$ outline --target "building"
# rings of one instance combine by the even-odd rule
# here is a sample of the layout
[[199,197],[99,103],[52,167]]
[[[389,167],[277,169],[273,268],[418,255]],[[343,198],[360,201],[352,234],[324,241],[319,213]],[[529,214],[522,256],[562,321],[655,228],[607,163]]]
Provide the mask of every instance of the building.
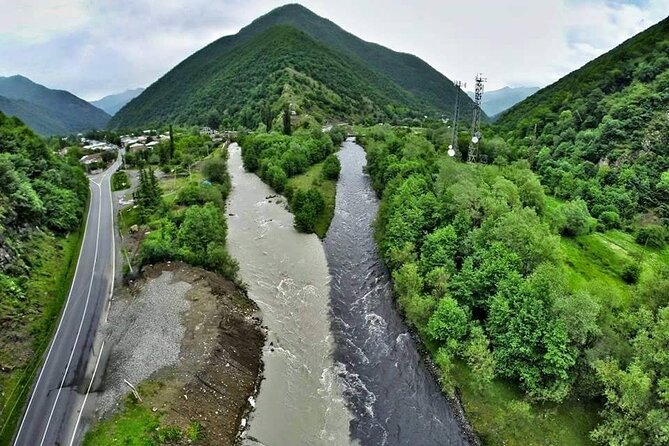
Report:
[[95,163],[102,162],[102,156],[99,152],[94,154],[86,155],[82,157],[79,161],[86,166],[90,166],[90,165]]
[[135,153],[146,149],[147,148],[146,145],[145,145],[141,143],[135,143],[131,145],[128,148],[131,153]]

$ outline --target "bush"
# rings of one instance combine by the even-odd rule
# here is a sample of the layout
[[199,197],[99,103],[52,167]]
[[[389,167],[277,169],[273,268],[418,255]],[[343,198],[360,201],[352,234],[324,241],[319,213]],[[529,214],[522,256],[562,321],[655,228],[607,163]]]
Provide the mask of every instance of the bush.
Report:
[[321,193],[315,188],[311,188],[306,191],[298,190],[294,193],[293,199],[291,205],[295,218],[295,227],[300,231],[310,233],[314,232],[315,224],[325,207],[324,199]]
[[621,274],[621,278],[628,284],[633,284],[637,283],[640,275],[641,269],[639,263],[635,262],[630,262],[625,265],[624,266]]
[[127,174],[124,170],[119,170],[112,175],[111,180],[111,185],[112,191],[118,191],[126,189],[130,187],[130,182]]
[[600,214],[599,219],[601,226],[605,229],[615,229],[620,227],[621,221],[620,217],[618,213],[614,211],[605,211]]
[[178,191],[176,199],[177,204],[188,206],[197,205],[203,205],[210,202],[220,207],[224,206],[223,196],[218,186],[210,185],[203,185],[196,182],[190,182]]
[[635,238],[636,242],[644,246],[661,249],[666,246],[667,233],[666,228],[662,225],[655,224],[638,227],[636,231]]
[[565,218],[564,225],[561,229],[561,233],[566,236],[576,236],[588,234],[595,228],[596,220],[592,218],[588,210],[587,205],[582,199],[577,199],[566,203],[562,207],[562,212]]
[[337,180],[339,177],[341,166],[340,162],[338,158],[335,154],[330,154],[325,160],[323,165],[322,174],[325,179],[332,180]]

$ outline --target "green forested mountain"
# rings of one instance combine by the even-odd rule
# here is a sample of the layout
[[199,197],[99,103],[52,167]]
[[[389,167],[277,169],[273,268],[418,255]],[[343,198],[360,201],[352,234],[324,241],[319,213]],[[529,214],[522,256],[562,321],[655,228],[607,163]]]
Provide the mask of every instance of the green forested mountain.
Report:
[[669,195],[669,91],[669,18],[657,24],[513,107],[499,118],[496,129],[513,146],[515,157],[529,157],[547,189],[559,198],[570,199],[581,197],[586,200],[593,215],[598,218],[603,215],[612,225],[619,220],[629,221],[643,212],[645,221],[669,217],[668,199]]
[[35,131],[42,135],[66,134],[104,128],[110,118],[108,114],[65,90],[53,90],[33,82],[29,79],[18,75],[9,77],[0,77],[0,111],[8,115],[16,116]]
[[[134,127],[155,123],[174,122],[194,124],[218,123],[239,124],[254,128],[261,122],[267,122],[281,110],[286,102],[291,102],[298,114],[307,113],[320,121],[349,118],[372,121],[403,118],[427,114],[451,114],[455,89],[450,81],[415,56],[397,53],[377,45],[365,42],[300,6],[289,5],[277,9],[258,19],[235,35],[221,38],[186,59],[122,109],[110,122],[111,127]],[[465,99],[465,109],[471,108],[471,101]]]

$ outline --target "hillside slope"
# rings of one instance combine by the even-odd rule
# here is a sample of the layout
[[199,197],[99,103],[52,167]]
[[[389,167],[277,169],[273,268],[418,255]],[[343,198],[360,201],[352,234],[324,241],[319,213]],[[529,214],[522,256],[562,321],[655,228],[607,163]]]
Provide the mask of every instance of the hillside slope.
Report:
[[67,91],[50,89],[22,76],[17,75],[9,77],[0,77],[0,95],[10,100],[0,103],[0,111],[10,115],[16,116],[35,131],[43,135],[48,135],[74,133],[94,129],[100,129],[105,127],[110,117],[108,114]]
[[121,93],[108,95],[98,100],[90,102],[91,104],[112,116],[126,104],[144,91],[144,88],[138,88],[136,89],[130,89]]
[[496,131],[506,137],[520,157],[530,157],[550,192],[563,199],[584,198],[594,216],[599,218],[605,212],[607,220],[619,218],[629,222],[641,212],[646,213],[644,221],[653,221],[653,215],[663,218],[669,217],[668,199],[669,195],[669,115],[669,18],[657,24],[521,102],[502,115],[496,123]]
[[[266,120],[262,115],[267,105],[275,115],[283,103],[276,100],[284,94],[302,105],[305,110],[321,120],[341,119],[350,116],[356,119],[379,120],[436,114],[451,114],[455,88],[449,80],[415,57],[394,52],[377,45],[367,43],[347,33],[332,23],[297,5],[289,5],[277,9],[258,19],[235,35],[221,38],[187,58],[123,108],[110,123],[110,127],[130,127],[169,121],[204,124],[210,115],[219,115],[224,123],[242,124],[253,128]],[[314,80],[316,84],[296,81],[301,76]],[[462,108],[466,111],[472,107],[468,99]],[[285,88],[288,83],[293,91]]]
[[23,404],[29,395],[30,384],[44,352],[48,346],[69,287],[68,274],[74,272],[81,232],[80,227],[88,196],[88,182],[77,160],[63,160],[34,133],[17,119],[0,113],[0,328],[0,390],[0,406],[7,410],[0,410],[0,444],[10,444],[14,429],[22,413]]

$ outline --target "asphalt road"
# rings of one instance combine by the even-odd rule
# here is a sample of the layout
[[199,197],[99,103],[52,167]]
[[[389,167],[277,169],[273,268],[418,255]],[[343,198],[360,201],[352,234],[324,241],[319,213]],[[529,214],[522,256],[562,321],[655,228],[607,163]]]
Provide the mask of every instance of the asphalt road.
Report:
[[93,346],[100,320],[113,288],[113,279],[115,271],[115,252],[113,210],[110,177],[119,165],[118,160],[111,168],[90,178],[91,197],[85,232],[73,282],[60,320],[40,371],[14,440],[14,446],[69,446],[76,443],[75,439],[80,427],[81,415],[97,371],[102,345]]

